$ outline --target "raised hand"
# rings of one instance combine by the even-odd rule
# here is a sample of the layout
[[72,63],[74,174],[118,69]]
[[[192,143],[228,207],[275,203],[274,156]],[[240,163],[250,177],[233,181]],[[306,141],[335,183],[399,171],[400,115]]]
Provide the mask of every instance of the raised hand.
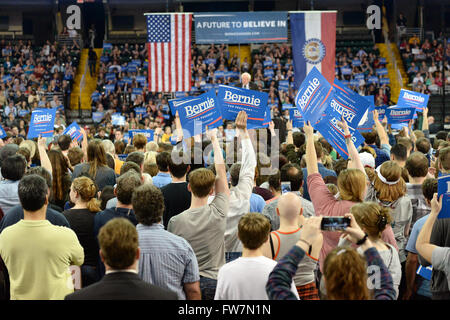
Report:
[[314,130],[309,121],[306,121],[304,125],[303,130],[304,131],[306,136],[310,136],[313,135]]
[[236,121],[235,119],[236,127],[241,130],[246,130],[247,128],[247,119],[248,117],[245,111],[240,111],[237,116]]
[[343,129],[345,136],[350,135],[350,133],[348,125],[345,119],[342,117],[341,121],[338,122],[338,125]]

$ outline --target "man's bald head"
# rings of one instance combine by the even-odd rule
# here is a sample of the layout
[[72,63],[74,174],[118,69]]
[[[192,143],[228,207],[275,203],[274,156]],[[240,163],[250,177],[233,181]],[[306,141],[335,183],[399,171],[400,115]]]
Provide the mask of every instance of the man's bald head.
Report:
[[284,218],[288,221],[293,221],[298,218],[301,212],[302,206],[302,202],[299,196],[292,192],[289,192],[284,194],[279,198],[277,207],[277,211],[280,216],[280,218]]

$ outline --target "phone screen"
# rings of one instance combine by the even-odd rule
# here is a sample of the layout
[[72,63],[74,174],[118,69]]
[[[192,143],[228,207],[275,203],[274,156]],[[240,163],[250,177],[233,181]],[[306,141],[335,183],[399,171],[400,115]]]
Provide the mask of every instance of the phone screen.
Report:
[[350,219],[345,217],[323,217],[322,219],[321,226],[321,230],[328,231],[338,231],[343,230],[350,225]]
[[291,192],[291,183],[289,182],[281,182],[282,195],[283,194],[289,192]]

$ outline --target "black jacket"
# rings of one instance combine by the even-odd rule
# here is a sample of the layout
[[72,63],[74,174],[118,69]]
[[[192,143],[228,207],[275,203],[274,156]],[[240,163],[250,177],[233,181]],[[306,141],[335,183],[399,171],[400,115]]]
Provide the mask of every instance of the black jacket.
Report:
[[177,293],[155,286],[144,281],[135,273],[125,272],[116,272],[104,276],[102,280],[66,296],[64,300],[177,300]]

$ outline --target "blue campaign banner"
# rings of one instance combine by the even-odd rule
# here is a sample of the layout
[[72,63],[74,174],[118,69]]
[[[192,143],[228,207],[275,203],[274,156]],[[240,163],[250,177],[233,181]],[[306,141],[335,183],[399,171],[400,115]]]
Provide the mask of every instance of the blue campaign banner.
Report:
[[126,84],[132,84],[132,79],[129,77],[123,77],[121,81],[122,81]]
[[352,66],[361,66],[361,61],[358,59],[353,59],[352,62]]
[[354,79],[360,80],[364,80],[365,77],[363,73],[359,73],[354,75]]
[[258,129],[267,128],[270,122],[272,121],[271,116],[271,111],[269,106],[268,105],[265,114],[264,120],[262,124],[259,124],[247,123],[247,129]]
[[408,123],[411,119],[412,121],[415,112],[415,108],[391,107],[386,110],[387,123],[390,124],[395,124]]
[[146,81],[146,77],[144,76],[137,76],[136,78],[136,82],[142,85],[145,85]]
[[424,108],[426,108],[428,103],[429,97],[429,95],[421,93],[403,89],[401,89],[397,104],[398,107],[413,107],[417,109],[417,111],[422,112]]
[[98,91],[94,91],[91,96],[92,101],[95,102],[99,100],[100,98],[100,93]]
[[268,93],[251,90],[229,86],[220,85],[218,89],[217,98],[223,118],[226,120],[235,120],[239,111],[246,111],[248,118],[247,122],[256,125],[260,125],[264,120],[268,102]]
[[128,154],[121,154],[117,155],[119,159],[120,160],[125,162],[127,157],[128,157]]
[[105,80],[108,81],[112,81],[116,80],[116,75],[113,73],[107,73],[105,76]]
[[111,43],[103,43],[103,49],[106,50],[112,50],[113,47]]
[[213,89],[201,95],[193,97],[193,96],[177,99],[173,99],[169,100],[169,103],[172,114],[178,111],[181,124],[185,138],[188,138],[205,132],[207,126],[211,129],[216,128],[223,125],[222,117],[219,104],[214,89]]
[[446,218],[450,218],[450,175],[444,175],[446,176],[442,176],[438,177],[438,200],[441,195],[443,195],[442,206],[442,208],[438,216],[438,219]]
[[19,117],[23,117],[29,113],[30,111],[25,109],[21,109],[20,111],[19,109],[18,115]]
[[380,64],[386,64],[387,63],[386,58],[380,58],[379,61]]
[[294,108],[289,110],[289,119],[293,121],[292,122],[293,127],[299,128],[303,128],[304,126],[304,120],[302,115],[299,109],[298,108]]
[[296,107],[292,104],[288,103],[283,103],[282,106],[282,110],[289,110],[294,108]]
[[39,108],[41,109],[36,109],[32,111],[30,125],[27,137],[29,139],[38,137],[40,135],[43,137],[49,137],[53,136],[56,111],[57,108],[47,109]]
[[377,76],[370,76],[369,78],[368,76],[367,82],[370,84],[374,83],[375,84],[379,82],[379,80]]
[[142,135],[146,136],[148,142],[153,141],[154,135],[154,130],[147,129],[149,130],[141,129],[133,129],[135,130],[130,130],[128,131],[131,139],[133,139],[135,135],[140,134],[144,134]]
[[101,122],[102,118],[103,120],[104,112],[100,112],[96,111],[98,112],[92,112],[92,116],[93,122],[97,123]]
[[279,90],[288,91],[289,89],[289,81],[287,80],[280,80],[278,83],[278,88]]
[[260,43],[287,42],[288,38],[287,27],[288,15],[286,11],[255,12],[210,12],[194,13],[195,34],[196,44],[216,44],[220,43],[235,44],[246,43],[244,44],[255,43]]
[[1,125],[0,126],[0,139],[2,139],[7,136],[6,132],[5,131]]
[[377,110],[378,114],[379,121],[382,121],[386,115],[386,111],[388,107],[386,106],[375,106],[375,110]]
[[105,85],[105,91],[107,95],[111,92],[115,90],[115,85],[113,84],[107,84],[109,85]]
[[353,72],[352,71],[350,67],[341,67],[340,69],[342,74],[345,75],[349,75]]
[[314,128],[317,122],[318,122],[327,106],[327,101],[331,100],[333,93],[333,87],[322,75],[317,69],[316,67],[313,67],[300,86],[295,99],[295,104],[300,110],[305,121],[309,121]]
[[143,88],[133,88],[132,90],[132,94],[137,95],[141,95],[143,92]]
[[[339,127],[338,123],[339,119],[332,115],[328,115],[320,121],[316,128],[320,133],[333,147],[345,160],[348,159],[349,155],[345,141],[344,134],[343,130]],[[349,130],[352,137],[351,138],[356,148],[358,148],[365,140],[363,136],[356,130],[350,127],[349,126]]]
[[274,75],[274,70],[272,69],[264,69],[264,77],[266,77],[270,79],[272,79]]
[[380,69],[376,69],[376,74],[379,75],[387,75],[388,73],[388,72],[387,68],[378,68]]
[[390,84],[390,79],[388,78],[380,78],[380,84]]
[[342,81],[335,79],[333,84],[334,92],[332,99],[329,102],[329,107],[324,111],[332,110],[335,114],[336,117],[343,117],[347,122],[349,127],[356,129],[364,115],[371,105],[371,102],[364,97],[358,94],[352,90],[343,85]]
[[146,108],[144,107],[135,107],[134,109],[135,115],[142,115],[144,116],[147,112]]
[[111,122],[112,124],[117,126],[121,126],[125,125],[125,120],[126,120],[124,116],[123,117],[120,113],[116,114],[118,113],[111,115]]
[[267,60],[263,61],[263,66],[264,68],[268,67],[272,67],[273,63],[272,60]]
[[12,77],[9,73],[8,75],[4,75],[2,78],[3,83],[5,83],[12,80]]
[[420,264],[416,272],[416,274],[417,274],[421,276],[429,281],[431,281],[432,275],[432,266],[429,266],[425,267],[421,265]]
[[62,134],[65,134],[70,135],[72,140],[76,140],[79,142],[83,139],[83,135],[82,135],[80,126],[76,123],[78,122],[74,122],[66,128],[63,132]]

